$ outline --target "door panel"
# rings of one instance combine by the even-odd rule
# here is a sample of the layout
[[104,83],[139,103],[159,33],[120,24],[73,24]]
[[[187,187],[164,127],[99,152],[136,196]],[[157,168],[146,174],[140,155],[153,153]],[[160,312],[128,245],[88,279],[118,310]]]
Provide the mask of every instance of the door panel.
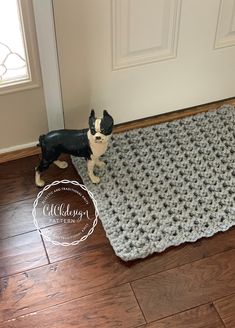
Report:
[[224,1],[221,1],[221,6],[220,6],[218,22],[217,31],[216,35],[215,48],[220,48],[224,47],[233,46],[235,45],[235,1],[233,0],[228,0]]
[[144,64],[148,64],[153,62],[175,58],[176,54],[178,34],[178,25],[180,13],[180,1],[168,0],[128,0],[114,0],[112,8],[112,37],[113,41],[112,48],[113,70]]

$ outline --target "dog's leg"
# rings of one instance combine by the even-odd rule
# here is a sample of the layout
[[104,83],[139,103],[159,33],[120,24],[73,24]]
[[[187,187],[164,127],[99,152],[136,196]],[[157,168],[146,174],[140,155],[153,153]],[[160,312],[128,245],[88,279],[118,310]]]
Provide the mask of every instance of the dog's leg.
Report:
[[68,167],[68,163],[65,161],[63,161],[57,160],[53,162],[55,165],[61,169],[64,169]]
[[42,171],[43,171],[50,165],[45,161],[46,160],[42,158],[38,167],[35,168],[35,182],[36,186],[41,187],[43,187],[45,185],[45,181],[41,179],[41,175]]
[[36,186],[41,187],[43,187],[45,185],[45,181],[41,179],[41,175],[40,177],[41,171],[40,173],[36,167],[35,172],[35,182]]
[[95,165],[100,168],[103,168],[106,164],[106,163],[100,160],[99,159],[98,157],[95,161]]
[[36,186],[41,187],[43,187],[45,184],[45,180],[44,182],[41,178],[41,173],[47,169],[58,157],[57,154],[51,153],[47,152],[49,153],[44,152],[42,155],[42,158],[38,167],[35,168],[35,182]]
[[91,160],[87,160],[87,165],[88,175],[92,182],[92,183],[96,184],[100,182],[100,178],[97,176],[95,176],[93,171],[95,164],[95,160],[93,157]]

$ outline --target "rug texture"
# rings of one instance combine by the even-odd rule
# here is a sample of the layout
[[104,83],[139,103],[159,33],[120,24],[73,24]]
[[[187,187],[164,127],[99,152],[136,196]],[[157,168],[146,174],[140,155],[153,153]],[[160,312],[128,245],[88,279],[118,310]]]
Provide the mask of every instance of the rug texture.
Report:
[[208,237],[220,231],[225,231],[235,224],[235,108],[227,105],[215,111],[200,114],[171,122],[113,135],[108,150],[104,156],[104,160],[107,164],[104,169],[97,169],[96,173],[101,177],[101,183],[97,185],[92,184],[87,176],[85,159],[72,157],[73,162],[88,189],[93,193],[97,201],[102,223],[112,246],[117,256],[126,261],[145,257],[155,252],[161,252],[170,246],[174,246],[187,242],[193,242],[202,237]]

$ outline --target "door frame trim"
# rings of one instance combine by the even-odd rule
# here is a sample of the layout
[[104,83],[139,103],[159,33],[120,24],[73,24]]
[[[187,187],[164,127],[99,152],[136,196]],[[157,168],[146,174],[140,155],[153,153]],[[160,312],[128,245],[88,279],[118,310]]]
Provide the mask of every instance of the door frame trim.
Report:
[[55,27],[53,5],[53,0],[33,0],[34,15],[35,19],[36,30],[39,52],[43,85],[49,130],[64,129],[64,115],[62,97],[60,74],[57,48]]

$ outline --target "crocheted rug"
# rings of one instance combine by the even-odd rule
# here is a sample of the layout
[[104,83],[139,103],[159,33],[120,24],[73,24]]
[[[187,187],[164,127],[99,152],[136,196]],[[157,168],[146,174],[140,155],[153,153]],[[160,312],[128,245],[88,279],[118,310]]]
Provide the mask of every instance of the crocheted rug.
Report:
[[97,169],[96,173],[101,177],[101,182],[97,185],[92,184],[87,176],[85,159],[72,157],[73,162],[88,189],[93,193],[97,201],[102,223],[112,246],[117,256],[126,261],[145,257],[155,252],[161,252],[170,246],[174,246],[187,242],[193,242],[202,237],[209,237],[220,231],[225,231],[235,224],[235,108],[227,105],[215,111],[200,114],[175,121],[113,135],[108,150],[104,156],[104,160],[107,164],[104,169]]

